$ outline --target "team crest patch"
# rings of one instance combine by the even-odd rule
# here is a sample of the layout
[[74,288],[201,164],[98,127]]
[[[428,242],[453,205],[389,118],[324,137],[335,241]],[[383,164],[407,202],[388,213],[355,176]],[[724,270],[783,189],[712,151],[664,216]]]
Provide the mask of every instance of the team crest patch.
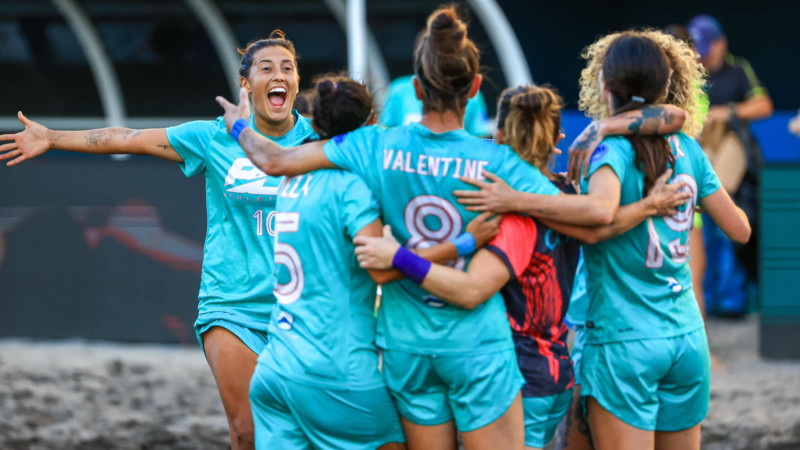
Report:
[[607,153],[609,149],[607,145],[603,144],[600,144],[596,149],[592,155],[590,160],[591,164],[599,160]]
[[342,142],[346,139],[349,134],[350,133],[346,133],[344,134],[338,135],[333,137],[332,139],[335,144],[337,145],[341,145]]

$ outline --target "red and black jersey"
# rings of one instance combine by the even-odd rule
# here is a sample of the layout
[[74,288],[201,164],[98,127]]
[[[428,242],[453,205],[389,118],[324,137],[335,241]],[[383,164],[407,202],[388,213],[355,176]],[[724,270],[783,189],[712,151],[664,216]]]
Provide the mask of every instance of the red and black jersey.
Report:
[[519,366],[526,381],[523,391],[523,397],[540,397],[557,394],[573,386],[572,364],[566,342],[567,328],[564,323],[580,251],[579,242],[546,227],[532,218],[508,214],[502,221],[499,233],[493,240],[483,247],[495,254],[505,262],[510,274],[510,280],[501,290],[506,305],[508,318],[514,339]]

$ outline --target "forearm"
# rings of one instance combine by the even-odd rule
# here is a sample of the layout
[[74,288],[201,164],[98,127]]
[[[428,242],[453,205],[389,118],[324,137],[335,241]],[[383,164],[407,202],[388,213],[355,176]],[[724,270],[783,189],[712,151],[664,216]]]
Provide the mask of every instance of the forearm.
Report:
[[[456,247],[453,243],[448,241],[435,246],[426,248],[413,250],[419,256],[435,264],[445,264],[459,257]],[[378,278],[376,282],[383,284],[404,279],[406,278],[399,270],[393,269],[388,269],[384,270],[378,270],[373,279]]]
[[425,290],[435,296],[453,305],[467,309],[472,309],[481,304],[500,288],[488,287],[485,280],[473,273],[460,271],[443,265],[433,264],[421,286]]
[[54,149],[77,152],[97,154],[140,154],[154,156],[169,160],[178,161],[182,160],[170,145],[164,129],[137,130],[125,128],[113,127],[91,130],[71,131],[47,130],[48,149]]
[[279,173],[281,168],[282,148],[270,140],[265,138],[250,128],[245,128],[241,133],[238,141],[248,157],[254,164],[267,174],[277,176],[286,174]]
[[772,115],[773,107],[770,97],[766,95],[759,95],[757,96],[735,105],[734,109],[737,117],[741,119],[750,121],[764,119]]
[[276,176],[295,176],[321,169],[338,168],[328,160],[323,147],[327,140],[310,142],[293,148],[284,148],[249,128],[244,128],[239,137],[239,142],[250,160],[263,171],[269,175]]
[[624,113],[604,119],[599,122],[599,133],[603,136],[641,134],[643,135],[654,134],[660,135],[680,131],[686,118],[686,112],[674,105],[649,105],[640,109],[628,111]]
[[568,224],[587,226],[599,226],[611,224],[616,213],[617,207],[609,202],[605,201],[597,196],[589,195],[559,195],[555,196],[517,192],[514,210],[532,216],[542,219],[547,219]]
[[634,203],[619,208],[611,224],[604,226],[592,227],[573,225],[546,219],[539,219],[543,224],[558,232],[578,239],[588,244],[593,244],[616,237],[630,230],[651,216],[656,214],[657,210],[647,198]]

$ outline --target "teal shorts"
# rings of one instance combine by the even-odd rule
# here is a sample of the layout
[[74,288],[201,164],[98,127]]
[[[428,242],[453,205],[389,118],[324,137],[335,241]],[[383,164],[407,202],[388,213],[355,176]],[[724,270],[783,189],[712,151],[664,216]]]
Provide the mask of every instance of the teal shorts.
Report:
[[525,383],[518,367],[514,348],[502,351],[463,356],[443,356],[415,354],[394,350],[383,350],[383,375],[389,390],[397,402],[399,413],[413,423],[426,426],[438,425],[453,420],[459,432],[467,432],[486,426],[501,417],[511,405]]
[[594,397],[600,405],[622,421],[636,428],[653,431],[678,431],[690,428],[700,423],[705,417],[709,409],[710,387],[710,358],[705,330],[702,328],[685,334],[668,338],[634,340],[600,344],[586,344],[583,351],[581,397]]
[[233,334],[258,356],[266,347],[268,340],[268,336],[267,332],[253,329],[222,319],[216,319],[205,323],[195,326],[196,335],[201,347],[204,351],[203,344],[202,335],[213,327],[220,327],[229,331]]
[[576,326],[575,331],[575,337],[571,353],[571,358],[573,363],[574,383],[575,386],[579,386],[581,382],[581,370],[583,353],[583,349],[585,345],[586,335],[584,326]]
[[544,397],[523,397],[523,404],[525,427],[525,443],[526,447],[544,448],[552,439],[560,423],[565,416],[572,401],[573,387],[565,391],[558,394]]
[[251,381],[249,394],[255,429],[255,441],[257,449],[346,449],[373,450],[382,445],[394,442],[405,442],[397,410],[385,386],[362,390],[342,390],[319,388],[293,381],[276,373],[269,365],[258,363]]

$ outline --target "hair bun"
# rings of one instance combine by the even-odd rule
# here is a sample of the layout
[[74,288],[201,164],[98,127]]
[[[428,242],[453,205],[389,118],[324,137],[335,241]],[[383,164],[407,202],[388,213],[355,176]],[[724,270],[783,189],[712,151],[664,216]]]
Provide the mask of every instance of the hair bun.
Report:
[[428,37],[439,52],[454,52],[461,49],[464,45],[467,35],[466,24],[460,20],[454,7],[441,8],[435,15],[430,18],[428,25]]
[[552,98],[541,91],[529,91],[531,90],[514,95],[511,99],[510,104],[512,108],[516,108],[531,113],[536,114],[549,109],[552,103]]
[[324,79],[319,81],[316,86],[317,94],[324,97],[330,94],[335,90],[334,85],[334,81],[331,79]]
[[268,38],[269,39],[286,39],[285,34],[281,29],[274,29],[270,34]]

